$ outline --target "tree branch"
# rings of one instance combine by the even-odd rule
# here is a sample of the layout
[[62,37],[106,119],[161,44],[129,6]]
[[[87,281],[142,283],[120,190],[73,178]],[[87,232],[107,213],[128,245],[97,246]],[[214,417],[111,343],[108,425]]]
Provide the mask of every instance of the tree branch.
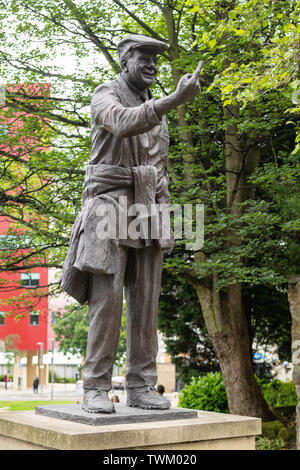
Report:
[[[22,61],[18,59],[9,59],[7,53],[3,53],[1,50],[0,53],[1,58],[11,65],[13,67],[18,70],[22,70],[32,72],[45,77],[54,78],[60,78],[65,80],[69,80],[75,82],[84,83],[90,85],[91,85],[91,80],[85,79],[76,78],[72,75],[66,75],[44,71],[33,66],[27,62],[26,61]],[[16,63],[23,64],[21,65],[16,65]]]
[[20,101],[10,97],[10,101],[7,100],[6,105],[11,107],[13,109],[24,110],[30,114],[38,114],[39,116],[48,118],[52,120],[53,119],[59,121],[63,123],[72,125],[76,127],[83,127],[87,128],[90,124],[81,117],[81,121],[76,121],[71,119],[65,118],[65,117],[55,113],[43,110],[42,109],[29,104],[27,102],[23,103],[22,101],[20,106]]
[[132,18],[146,31],[154,38],[161,41],[165,42],[165,39],[163,38],[158,34],[151,28],[134,14],[133,12],[127,9],[125,5],[124,5],[118,0],[111,0],[117,5],[124,11]]
[[75,16],[76,20],[78,21],[82,28],[88,35],[91,41],[99,48],[110,65],[115,72],[118,73],[120,72],[120,65],[117,63],[109,52],[108,49],[98,36],[93,32],[91,28],[82,17],[79,11],[76,6],[72,1],[68,0],[63,0],[70,9]]
[[[10,213],[6,213],[1,211],[0,214],[1,218],[3,216],[9,217],[7,218],[14,220],[22,225],[23,225],[30,228],[36,232],[37,232],[47,237],[53,237],[54,232],[50,232],[42,229],[41,228],[26,221],[22,218],[18,217],[15,216]],[[59,239],[64,242],[68,243],[70,238],[66,238],[60,235],[59,234]],[[72,224],[73,220],[71,221],[65,221],[68,223]],[[57,232],[55,235],[57,236]]]

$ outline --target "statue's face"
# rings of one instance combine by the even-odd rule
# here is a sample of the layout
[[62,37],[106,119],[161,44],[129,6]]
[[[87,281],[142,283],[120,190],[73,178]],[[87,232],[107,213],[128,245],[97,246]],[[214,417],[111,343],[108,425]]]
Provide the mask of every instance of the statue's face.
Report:
[[136,87],[141,90],[144,90],[150,86],[151,86],[154,81],[158,71],[157,64],[157,58],[156,54],[152,54],[141,49],[135,49],[132,55],[128,58],[125,66],[122,72],[126,74],[126,79]]

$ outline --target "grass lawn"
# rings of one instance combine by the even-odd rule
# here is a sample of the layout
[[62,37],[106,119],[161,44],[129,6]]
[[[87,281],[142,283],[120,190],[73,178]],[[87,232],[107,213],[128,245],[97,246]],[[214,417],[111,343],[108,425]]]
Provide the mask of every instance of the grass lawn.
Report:
[[6,409],[2,411],[13,411],[30,410],[34,410],[36,406],[42,405],[55,404],[68,404],[75,403],[75,401],[63,401],[51,400],[47,401],[47,400],[25,401],[21,401],[17,400],[19,401],[0,401],[0,412],[2,408]]

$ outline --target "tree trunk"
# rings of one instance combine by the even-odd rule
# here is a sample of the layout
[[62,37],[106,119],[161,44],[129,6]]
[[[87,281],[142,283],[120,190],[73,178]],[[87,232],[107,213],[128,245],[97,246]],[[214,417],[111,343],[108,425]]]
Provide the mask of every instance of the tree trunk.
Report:
[[[230,412],[234,414],[259,417],[265,420],[275,419],[264,399],[254,376],[250,351],[248,323],[242,306],[242,287],[239,283],[228,286],[225,293],[220,294],[217,290],[217,272],[209,279],[196,279],[196,272],[193,281],[202,309],[206,326],[214,347],[216,355],[219,361],[227,394]],[[259,161],[259,152],[251,142],[241,143],[236,126],[231,121],[225,130],[225,149],[227,184],[227,191],[226,206],[228,214],[234,217],[240,217],[242,213],[241,202],[254,197],[255,188],[248,182],[248,178],[257,166]],[[227,248],[240,245],[241,241],[236,232],[227,230]],[[224,109],[225,118],[238,117],[239,109],[232,106]],[[195,261],[201,263],[205,258],[204,253],[195,253]]]
[[297,422],[296,426],[297,428],[296,439],[297,449],[300,450],[300,275],[296,275],[294,276],[290,276],[288,280],[289,281],[288,290],[288,296],[292,318],[292,350],[293,372],[293,381],[295,385],[298,402],[297,407]]
[[230,286],[227,290],[226,295],[222,296],[215,290],[215,284],[217,279],[213,279],[212,287],[206,287],[202,283],[193,281],[201,306],[207,328],[215,350],[216,355],[218,359],[223,377],[228,400],[229,409],[232,414],[247,416],[259,417],[265,420],[273,420],[274,416],[269,409],[267,404],[264,399],[254,376],[250,352],[248,325],[243,310],[241,296],[241,285],[236,285]]

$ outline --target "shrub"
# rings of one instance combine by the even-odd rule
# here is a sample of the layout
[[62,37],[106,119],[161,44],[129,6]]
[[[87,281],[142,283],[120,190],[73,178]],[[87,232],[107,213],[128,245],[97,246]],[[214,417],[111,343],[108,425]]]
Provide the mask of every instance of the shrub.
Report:
[[[203,376],[193,378],[190,384],[186,385],[180,392],[178,406],[182,407],[210,411],[229,413],[226,392],[222,376],[220,372],[215,373],[209,373]],[[294,382],[283,382],[277,379],[273,379],[270,383],[257,377],[257,381],[266,401],[271,408],[288,407],[295,407],[297,403],[297,398]]]
[[270,439],[265,437],[261,437],[256,439],[256,450],[280,450],[284,449],[285,445],[285,443],[283,439],[279,438],[274,439]]
[[295,433],[295,427],[285,426],[280,420],[276,420],[271,422],[262,422],[262,437],[271,440],[282,439],[286,444],[289,443],[294,442],[296,438]]
[[[0,382],[4,382],[5,380],[5,375],[7,374],[3,374],[1,375],[0,376]],[[13,375],[10,374],[9,376],[9,380],[12,381],[13,381]]]
[[278,407],[297,406],[297,398],[295,386],[293,382],[285,382],[275,379],[268,383],[261,383],[260,386],[265,399],[270,407],[274,408]]
[[200,377],[194,377],[189,385],[187,385],[180,391],[179,397],[178,406],[185,408],[204,410],[208,411],[229,413],[226,392],[222,376],[220,372],[215,373],[209,373]]
[[[54,383],[68,384],[69,383],[76,383],[76,378],[72,378],[60,377],[55,371],[54,374]],[[50,372],[49,370],[49,382],[53,381],[52,380],[51,370]]]
[[262,425],[262,436],[267,438],[270,439],[275,439],[278,437],[280,437],[284,439],[284,436],[279,436],[279,433],[283,431],[287,431],[285,427],[281,421],[277,420],[270,422],[263,422]]

